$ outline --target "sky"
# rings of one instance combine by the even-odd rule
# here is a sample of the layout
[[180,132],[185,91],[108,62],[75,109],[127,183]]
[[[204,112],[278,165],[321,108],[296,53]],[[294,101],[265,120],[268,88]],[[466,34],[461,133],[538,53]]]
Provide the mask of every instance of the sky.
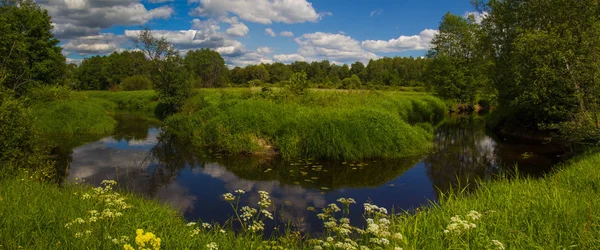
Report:
[[157,36],[163,36],[177,48],[182,54],[190,50],[206,48],[218,51],[224,58],[229,67],[263,63],[328,60],[332,63],[340,64],[360,61],[365,63],[372,59],[397,56],[424,56],[431,40],[435,36],[442,16],[448,12],[465,16],[475,11],[469,0],[37,0],[41,7],[48,10],[54,26],[53,32],[58,39],[68,62],[79,63],[82,58],[108,54],[133,48],[129,40],[136,36],[143,25],[149,26]]

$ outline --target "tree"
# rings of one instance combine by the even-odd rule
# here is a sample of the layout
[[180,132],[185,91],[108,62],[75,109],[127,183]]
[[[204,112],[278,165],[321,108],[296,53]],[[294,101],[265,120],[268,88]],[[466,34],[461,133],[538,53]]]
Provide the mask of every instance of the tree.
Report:
[[107,90],[110,86],[109,80],[107,76],[107,71],[104,69],[106,58],[98,55],[83,59],[79,67],[77,68],[76,75],[79,84],[76,89],[85,90]]
[[188,81],[189,78],[187,72],[183,66],[183,60],[178,54],[177,50],[163,37],[157,38],[148,27],[144,27],[139,33],[137,37],[132,40],[135,46],[143,52],[149,58],[151,65],[151,69],[149,75],[155,89],[159,94],[161,101],[165,106],[165,113],[169,114],[177,112],[191,95],[191,85]]
[[55,38],[51,31],[52,27],[51,19],[46,10],[42,10],[33,0],[0,0],[0,78],[4,86],[15,91],[19,94],[31,87],[40,84],[60,84],[66,68],[65,58],[61,53],[61,49],[58,45],[59,41]]
[[482,23],[488,39],[487,45],[494,60],[494,65],[492,73],[494,85],[498,91],[498,101],[507,118],[515,123],[534,128],[541,128],[543,124],[561,123],[573,119],[575,114],[586,114],[590,109],[595,110],[598,97],[596,89],[598,84],[597,72],[599,71],[598,54],[600,31],[600,3],[595,0],[572,1],[566,0],[540,0],[536,1],[516,0],[507,1],[492,0],[479,2],[478,8],[490,14]]
[[451,99],[466,104],[474,104],[479,93],[484,88],[484,84],[488,81],[485,68],[486,64],[486,59],[482,52],[478,50],[480,41],[481,31],[480,25],[476,24],[473,14],[467,18],[447,13],[440,24],[439,32],[433,39],[431,44],[432,46],[427,56],[432,59],[427,72],[429,79],[428,84],[430,89],[437,95],[447,99]]
[[227,79],[226,75],[227,69],[225,62],[218,52],[207,49],[202,49],[200,50],[196,50],[188,51],[185,56],[183,62],[187,70],[195,76],[201,78],[204,87],[221,87],[227,83]]
[[342,82],[342,88],[345,89],[354,89],[361,88],[361,82],[358,76],[355,74],[348,78],[345,78]]
[[290,90],[293,94],[300,95],[304,94],[306,89],[308,88],[309,83],[307,78],[307,74],[304,72],[298,72],[293,74],[290,78]]

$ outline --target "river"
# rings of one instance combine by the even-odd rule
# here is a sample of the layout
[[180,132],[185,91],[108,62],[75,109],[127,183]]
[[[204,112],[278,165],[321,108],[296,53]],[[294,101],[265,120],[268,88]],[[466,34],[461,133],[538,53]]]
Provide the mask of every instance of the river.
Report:
[[307,159],[298,159],[287,161],[281,159],[250,156],[229,156],[205,152],[193,152],[190,146],[176,141],[161,133],[161,123],[153,119],[145,119],[133,114],[117,114],[118,125],[114,135],[103,138],[84,138],[64,142],[58,163],[68,167],[63,176],[66,181],[83,180],[93,185],[99,185],[103,179],[116,179],[121,187],[146,197],[168,203],[188,220],[224,223],[234,214],[230,206],[221,195],[240,189],[246,191],[240,205],[255,205],[259,198],[258,191],[263,190],[270,193],[278,214],[275,222],[269,223],[267,231],[272,231],[275,227],[290,223],[303,232],[318,232],[322,230],[322,224],[313,209],[318,210],[342,197],[354,198],[358,204],[351,206],[351,221],[356,222],[362,221],[362,203],[369,202],[395,211],[410,210],[437,201],[439,194],[459,185],[474,189],[476,180],[486,181],[502,173],[512,172],[517,164],[520,174],[538,177],[551,170],[552,166],[561,160],[564,149],[549,145],[530,145],[492,136],[486,132],[483,118],[478,116],[461,116],[449,117],[437,127],[433,150],[425,155],[399,159],[375,159],[354,162],[322,161]]

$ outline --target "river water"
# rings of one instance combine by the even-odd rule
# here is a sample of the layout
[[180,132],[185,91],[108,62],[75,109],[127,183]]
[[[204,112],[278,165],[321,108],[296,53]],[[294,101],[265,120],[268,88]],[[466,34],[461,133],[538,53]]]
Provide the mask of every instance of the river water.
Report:
[[103,138],[84,138],[73,141],[64,142],[60,151],[59,163],[68,167],[64,177],[66,181],[82,180],[97,186],[102,180],[113,179],[119,181],[119,186],[149,198],[168,203],[190,221],[198,221],[225,223],[233,214],[230,205],[222,199],[222,194],[240,189],[247,191],[241,200],[241,205],[251,205],[255,207],[259,197],[257,193],[261,189],[270,193],[278,215],[275,222],[267,224],[267,231],[290,221],[298,230],[306,232],[319,232],[323,227],[312,208],[318,210],[342,197],[354,198],[358,204],[351,206],[351,221],[361,222],[362,203],[369,202],[395,211],[410,210],[436,201],[440,193],[458,185],[464,186],[477,180],[488,180],[498,175],[514,169],[517,163],[520,174],[540,176],[549,171],[554,164],[560,161],[564,150],[559,147],[548,145],[530,145],[491,136],[485,131],[483,118],[476,116],[449,117],[437,128],[433,151],[425,155],[400,159],[374,159],[354,162],[326,161],[303,159],[287,161],[277,158],[227,156],[205,152],[192,152],[191,147],[185,143],[180,143],[161,133],[160,122],[130,114],[117,114],[119,124],[114,135]]

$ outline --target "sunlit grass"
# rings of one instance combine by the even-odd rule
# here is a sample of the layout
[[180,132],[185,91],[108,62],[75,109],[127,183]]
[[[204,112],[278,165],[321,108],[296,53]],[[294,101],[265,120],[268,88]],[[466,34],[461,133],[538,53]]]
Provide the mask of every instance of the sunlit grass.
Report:
[[264,92],[259,89],[208,89],[199,91],[184,107],[182,112],[165,120],[169,131],[197,146],[207,146],[231,153],[257,153],[272,148],[286,158],[307,157],[334,159],[360,159],[378,157],[399,157],[419,154],[427,151],[431,146],[432,133],[431,124],[435,124],[441,120],[445,113],[445,108],[442,101],[425,93],[411,92],[393,92],[320,90],[311,90],[307,95],[299,96],[287,95],[283,89],[276,89]]

